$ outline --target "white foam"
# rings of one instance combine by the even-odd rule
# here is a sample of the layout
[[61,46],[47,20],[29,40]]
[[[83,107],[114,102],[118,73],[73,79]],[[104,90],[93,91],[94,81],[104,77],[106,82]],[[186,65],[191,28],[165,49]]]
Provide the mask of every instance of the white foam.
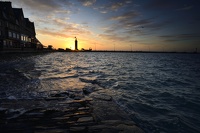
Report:
[[13,114],[13,115],[6,119],[11,119],[16,118],[25,113],[27,111],[23,108],[19,108],[21,109],[9,109],[8,113]]
[[8,99],[11,100],[16,100],[18,99],[14,96],[9,96]]

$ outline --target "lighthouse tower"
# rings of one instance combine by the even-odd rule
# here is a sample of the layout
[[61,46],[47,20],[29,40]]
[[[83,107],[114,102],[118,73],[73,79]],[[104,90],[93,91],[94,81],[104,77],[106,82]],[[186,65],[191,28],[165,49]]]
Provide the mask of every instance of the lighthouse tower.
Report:
[[75,50],[78,50],[78,42],[76,36],[75,39]]

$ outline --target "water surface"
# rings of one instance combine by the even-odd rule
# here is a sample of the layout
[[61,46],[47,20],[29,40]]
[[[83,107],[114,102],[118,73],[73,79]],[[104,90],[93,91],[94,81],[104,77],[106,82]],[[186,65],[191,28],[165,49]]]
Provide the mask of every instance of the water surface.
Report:
[[88,88],[91,90],[98,88],[101,92],[112,96],[118,105],[129,114],[134,121],[146,132],[178,132],[185,133],[200,132],[200,99],[200,85],[199,81],[200,77],[200,54],[184,54],[150,53],[84,53],[78,52],[76,53],[53,53],[42,55],[16,58],[8,60],[2,60],[0,63],[0,96],[1,100],[10,99],[37,99],[47,97],[54,93],[69,91],[76,93],[83,93],[83,88]]

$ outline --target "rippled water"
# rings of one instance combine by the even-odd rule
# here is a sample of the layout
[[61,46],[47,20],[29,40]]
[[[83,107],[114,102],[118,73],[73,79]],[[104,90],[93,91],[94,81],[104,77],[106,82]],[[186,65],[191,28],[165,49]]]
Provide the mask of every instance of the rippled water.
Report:
[[116,102],[121,108],[129,113],[132,119],[146,132],[176,132],[185,133],[200,132],[200,82],[200,54],[177,54],[155,53],[82,53],[76,52],[78,53],[53,53],[9,60],[2,60],[0,63],[0,96],[1,100],[6,99],[35,99],[43,97],[47,97],[51,94],[56,92],[71,91],[78,93],[82,93],[82,88],[90,88],[93,90],[92,88],[101,88],[103,92],[113,96]]

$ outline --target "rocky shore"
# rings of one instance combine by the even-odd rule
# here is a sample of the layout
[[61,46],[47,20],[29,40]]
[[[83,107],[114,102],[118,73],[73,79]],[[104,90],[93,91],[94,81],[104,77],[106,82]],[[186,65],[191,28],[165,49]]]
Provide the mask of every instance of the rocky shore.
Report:
[[[69,92],[63,92],[51,95],[50,97],[37,99],[16,99],[13,97],[6,99],[1,99],[0,104],[0,131],[3,133],[113,133],[142,133],[143,131],[138,127],[136,125],[123,110],[120,109],[114,101],[112,97],[104,94],[95,93],[95,92],[90,95],[90,97],[77,95],[73,93]],[[83,90],[84,93],[88,93],[87,90]]]

